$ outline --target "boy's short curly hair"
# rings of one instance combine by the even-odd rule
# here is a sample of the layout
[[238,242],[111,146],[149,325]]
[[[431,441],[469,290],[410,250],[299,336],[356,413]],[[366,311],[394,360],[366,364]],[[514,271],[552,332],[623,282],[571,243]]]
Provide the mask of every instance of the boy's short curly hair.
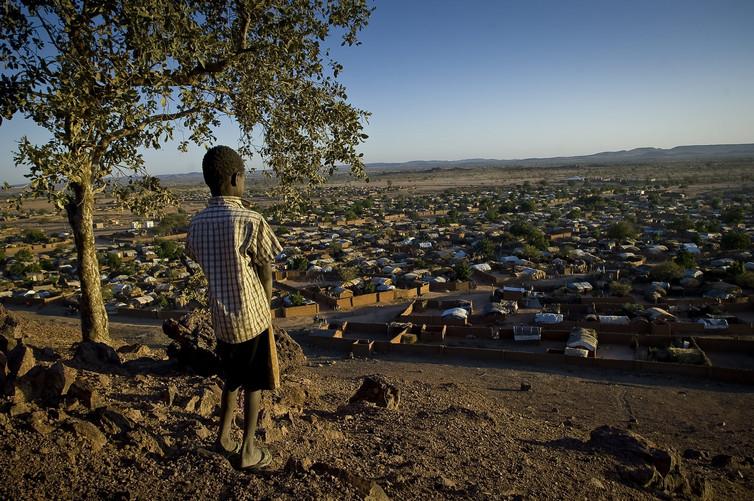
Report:
[[234,174],[244,172],[244,164],[240,155],[233,149],[227,146],[219,145],[209,149],[203,158],[202,167],[205,183],[213,190],[219,189],[223,182]]

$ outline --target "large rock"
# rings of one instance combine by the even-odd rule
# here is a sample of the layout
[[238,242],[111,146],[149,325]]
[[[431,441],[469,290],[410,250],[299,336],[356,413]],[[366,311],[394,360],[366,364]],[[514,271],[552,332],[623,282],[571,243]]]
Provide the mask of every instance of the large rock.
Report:
[[12,401],[17,404],[30,403],[40,400],[45,387],[47,368],[41,364],[33,367],[20,377],[15,378],[12,387]]
[[18,342],[20,326],[18,319],[2,305],[0,305],[0,352],[4,352],[6,353],[14,348]]
[[[168,355],[176,360],[182,365],[191,369],[196,373],[206,376],[221,373],[219,360],[216,354],[216,337],[212,326],[210,312],[205,309],[197,309],[185,315],[178,320],[172,319],[165,320],[162,327],[165,334],[175,342],[168,348]],[[292,371],[306,363],[306,358],[300,346],[283,329],[275,329],[275,336],[278,359],[281,375]]]
[[115,435],[133,430],[135,426],[133,421],[122,412],[112,407],[101,407],[95,411],[95,415],[98,420],[100,425],[105,432],[111,435]]
[[72,422],[71,427],[75,435],[82,438],[90,444],[94,452],[99,451],[107,442],[106,436],[93,424],[87,421],[76,420]]
[[205,309],[197,309],[185,315],[178,320],[168,319],[163,322],[163,332],[175,342],[168,349],[168,355],[176,360],[183,366],[189,368],[199,374],[207,376],[219,373],[220,369],[219,360],[215,353],[216,341],[209,311]]
[[161,457],[165,455],[166,444],[162,443],[157,437],[145,429],[141,428],[128,432],[126,435],[130,444],[135,447],[147,453],[153,454],[156,456]]
[[40,364],[33,367],[14,380],[12,385],[13,391],[13,401],[17,403],[28,403],[35,402],[43,404],[56,404],[62,396],[66,395],[70,388],[77,378],[77,374],[75,370],[65,366],[61,362],[57,362],[50,367]]
[[21,342],[20,342],[7,354],[9,372],[17,377],[22,377],[37,364],[33,354],[32,349]]
[[604,425],[593,430],[590,435],[589,446],[610,453],[622,462],[624,466],[620,472],[624,480],[647,490],[682,495],[698,494],[702,487],[700,483],[694,481],[690,482],[683,469],[680,455],[674,450],[670,448],[661,448],[638,434],[610,426]]
[[0,351],[0,396],[2,396],[4,392],[5,385],[8,375],[7,358],[4,352]]
[[53,400],[58,398],[67,394],[72,384],[76,381],[77,375],[77,370],[68,367],[59,361],[46,370],[45,377],[45,386],[42,392],[42,397],[48,400]]
[[104,343],[89,341],[85,341],[77,344],[72,362],[79,367],[90,369],[107,369],[121,365],[121,361],[116,351],[110,346]]
[[365,401],[373,403],[378,406],[390,409],[397,409],[400,403],[401,392],[399,388],[391,383],[383,375],[372,375],[364,377],[361,386],[349,400],[349,404],[353,404],[360,401]]
[[71,386],[68,391],[67,396],[72,400],[80,403],[89,410],[95,410],[104,405],[99,395],[93,387],[85,381],[77,380]]

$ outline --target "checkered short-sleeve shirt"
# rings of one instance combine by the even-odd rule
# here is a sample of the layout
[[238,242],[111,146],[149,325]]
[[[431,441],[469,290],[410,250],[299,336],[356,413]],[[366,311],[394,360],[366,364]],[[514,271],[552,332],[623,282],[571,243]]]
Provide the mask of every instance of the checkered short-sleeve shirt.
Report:
[[282,249],[277,239],[263,216],[245,207],[239,197],[218,196],[210,199],[207,207],[191,219],[186,245],[187,255],[200,264],[208,282],[209,305],[212,316],[214,329],[218,339],[228,343],[239,343],[252,339],[271,326],[270,305],[255,266],[271,264]]

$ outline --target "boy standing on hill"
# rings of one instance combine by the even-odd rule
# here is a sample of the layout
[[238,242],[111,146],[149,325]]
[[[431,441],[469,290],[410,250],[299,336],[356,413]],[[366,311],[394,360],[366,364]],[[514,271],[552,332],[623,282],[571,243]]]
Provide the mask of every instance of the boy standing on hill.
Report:
[[[204,155],[202,167],[204,179],[212,194],[207,207],[191,219],[186,245],[187,254],[200,265],[208,281],[208,303],[217,340],[217,352],[223,366],[225,377],[221,409],[221,423],[216,447],[223,453],[240,453],[240,468],[252,470],[263,468],[270,464],[272,457],[268,449],[255,443],[254,439],[261,398],[261,390],[273,390],[279,385],[279,372],[270,312],[272,289],[272,262],[282,248],[263,216],[243,206],[241,197],[244,191],[244,164],[238,152],[226,146],[215,146]],[[234,442],[230,435],[240,387],[245,391],[245,425],[242,443]]]

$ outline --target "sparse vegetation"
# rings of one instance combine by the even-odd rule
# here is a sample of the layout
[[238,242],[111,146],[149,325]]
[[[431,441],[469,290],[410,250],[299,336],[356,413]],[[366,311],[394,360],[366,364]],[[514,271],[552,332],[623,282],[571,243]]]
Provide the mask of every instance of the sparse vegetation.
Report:
[[653,280],[669,282],[680,279],[683,275],[683,267],[672,261],[668,261],[659,264],[652,268],[650,275]]
[[622,240],[625,239],[633,239],[637,237],[638,231],[634,223],[629,221],[623,220],[609,226],[607,232],[607,236],[612,239]]
[[721,248],[724,250],[745,250],[750,248],[752,244],[751,237],[746,233],[739,231],[731,231],[723,234],[721,238]]

